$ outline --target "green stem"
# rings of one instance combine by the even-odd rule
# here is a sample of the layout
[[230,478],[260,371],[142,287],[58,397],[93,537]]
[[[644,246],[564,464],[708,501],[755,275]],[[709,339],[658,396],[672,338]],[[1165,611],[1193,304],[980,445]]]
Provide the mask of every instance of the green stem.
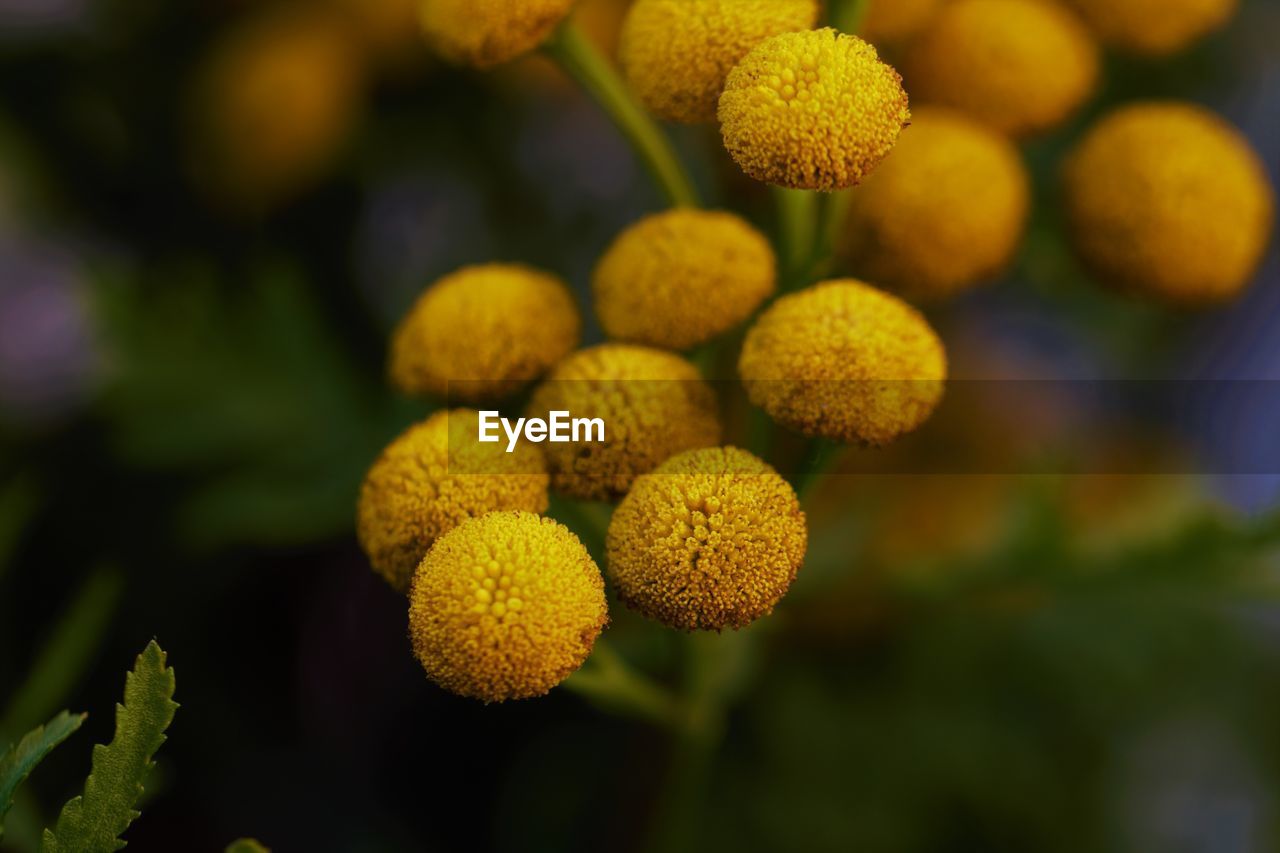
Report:
[[696,189],[666,136],[639,104],[609,63],[572,22],[566,22],[544,46],[544,50],[600,104],[627,137],[665,195],[673,206],[697,207],[700,203]]
[[803,502],[822,477],[843,455],[848,446],[824,439],[810,439],[800,469],[792,478],[792,483],[799,499]]
[[796,288],[807,284],[816,249],[818,218],[818,195],[810,191],[775,188],[774,193],[777,206],[778,224],[778,238],[784,290]]
[[829,0],[829,8],[828,21],[831,26],[843,33],[852,34],[857,34],[860,30],[870,6],[869,0]]
[[592,654],[586,665],[568,678],[562,686],[584,697],[603,709],[678,730],[686,726],[686,713],[681,703],[669,692],[630,667],[625,661],[606,641],[600,640],[596,644]]

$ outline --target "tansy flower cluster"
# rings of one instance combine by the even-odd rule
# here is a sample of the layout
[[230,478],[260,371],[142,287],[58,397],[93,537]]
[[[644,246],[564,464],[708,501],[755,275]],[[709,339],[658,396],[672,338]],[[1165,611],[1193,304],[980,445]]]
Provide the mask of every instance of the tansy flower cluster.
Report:
[[[611,113],[674,206],[631,222],[605,247],[586,282],[507,262],[466,267],[428,285],[389,337],[390,382],[408,396],[473,403],[492,413],[547,420],[556,412],[601,421],[605,430],[543,442],[482,443],[475,409],[441,409],[393,440],[367,473],[357,508],[357,535],[375,571],[409,598],[409,633],[414,653],[431,679],[454,693],[488,702],[542,695],[586,664],[609,619],[606,585],[623,607],[683,632],[735,630],[770,615],[803,573],[809,526],[802,504],[809,470],[784,474],[769,452],[776,430],[790,431],[810,456],[830,445],[880,448],[926,425],[944,399],[949,368],[946,346],[927,317],[906,301],[951,298],[1015,267],[1034,198],[1017,139],[1062,127],[1098,89],[1101,65],[1095,36],[1151,54],[1183,44],[1221,22],[1227,2],[1179,0],[1140,39],[1128,33],[1147,0],[873,0],[864,31],[905,59],[906,82],[867,40],[821,25],[815,0],[634,0],[622,25],[619,77],[573,28],[567,0],[432,0],[420,10],[426,40],[451,62],[482,68],[542,47]],[[1225,298],[1243,289],[1264,251],[1273,221],[1274,197],[1263,167],[1240,135],[1203,109],[1175,102],[1122,107],[1090,128],[1062,166],[1062,192],[1072,245],[1097,276],[1131,291],[1181,303]],[[769,240],[760,218],[701,208],[698,190],[655,120],[718,123],[725,163],[777,188],[777,241]],[[586,346],[574,290],[589,293],[603,341]],[[743,427],[747,405],[766,416],[763,438]],[[543,514],[553,505],[590,542]],[[851,5],[832,2],[831,20],[844,21]]]

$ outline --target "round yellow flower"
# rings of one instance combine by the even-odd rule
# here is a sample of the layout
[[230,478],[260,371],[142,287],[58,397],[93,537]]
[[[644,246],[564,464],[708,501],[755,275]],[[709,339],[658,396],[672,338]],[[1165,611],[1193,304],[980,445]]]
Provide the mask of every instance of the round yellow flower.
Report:
[[326,9],[295,7],[271,10],[250,20],[218,44],[200,74],[192,102],[195,108],[192,135],[194,177],[202,188],[229,206],[256,214],[318,180],[336,159],[359,114],[366,74],[358,44],[348,35],[345,18]]
[[426,420],[409,428],[386,448],[368,472],[362,486],[357,509],[357,536],[375,571],[399,591],[407,591],[414,570],[437,538],[468,518],[497,510],[516,509],[539,513],[547,509],[549,479],[541,454],[531,445],[521,442],[512,453],[505,453],[505,445],[478,443],[478,413],[472,410],[439,411]]
[[489,264],[464,268],[437,281],[424,292],[394,332],[391,349],[390,372],[392,383],[405,393],[444,395],[467,401],[494,399],[510,394],[536,378],[574,349],[580,337],[581,319],[575,302],[565,283],[553,276],[521,265]]
[[1086,22],[1104,42],[1131,53],[1156,57],[1170,55],[1189,47],[1193,42],[1226,24],[1238,9],[1239,0],[1068,0],[1084,18]]
[[912,122],[889,157],[863,186],[852,194],[841,250],[859,276],[917,298],[948,297],[998,274],[1010,261],[1019,245],[1029,210],[1030,183],[1020,154],[1007,139],[959,113],[928,107],[916,111]]
[[720,630],[727,627],[740,628],[769,613],[786,592],[802,564],[807,546],[806,521],[793,488],[771,467],[746,451],[730,447],[692,450],[673,457],[651,473],[640,477],[614,513],[607,535],[607,570],[620,599],[628,606],[671,627],[686,630]]
[[609,618],[601,573],[581,542],[567,528],[553,520],[522,512],[497,512],[466,521],[439,539],[414,573],[409,612],[410,636],[416,656],[433,682],[456,694],[489,702],[532,697],[547,693],[582,665]]
[[672,121],[690,123],[715,121],[718,100],[730,70],[755,46],[768,37],[781,33],[809,29],[815,24],[819,12],[817,0],[635,0],[625,20],[620,43],[620,59],[628,82],[642,102],[657,116]]
[[429,45],[444,59],[455,64],[486,68],[514,59],[535,49],[550,36],[572,9],[575,0],[425,0],[419,7],[420,20]]
[[874,47],[859,38],[825,29],[774,36],[754,48],[730,73],[718,106],[724,142],[731,156],[748,175],[760,181],[794,189],[833,190],[855,186],[889,153],[910,116],[907,97],[897,71],[880,60]]
[[944,0],[870,0],[869,7],[860,29],[860,34],[873,43],[880,44],[900,43],[918,34],[929,22]]
[[848,279],[823,282],[803,291],[780,298],[762,314],[746,336],[738,367],[750,400],[778,422],[807,435],[880,446],[916,429],[930,416],[942,397],[947,369],[944,347],[925,319],[911,306],[862,282]]
[[593,282],[596,311],[604,330],[611,338],[682,350],[701,344],[746,320],[776,287],[776,261],[768,240],[739,217],[729,213],[683,209],[676,209],[643,219],[620,234],[596,267]]
[[903,67],[908,86],[917,103],[934,103],[961,109],[1003,132],[1017,137],[1048,130],[1067,120],[1095,90],[1099,73],[1098,50],[1092,38],[1072,12],[1045,0],[959,0],[945,5],[930,25],[910,47]]
[[1074,244],[1082,259],[1101,277],[1116,286],[1176,302],[1194,303],[1226,299],[1239,293],[1250,281],[1269,243],[1276,199],[1264,167],[1243,136],[1217,116],[1195,105],[1172,102],[1147,102],[1120,108],[1093,127],[1069,158],[1064,171],[1065,204]]
[[546,418],[549,411],[568,411],[575,417],[602,418],[606,426],[604,443],[568,442],[543,445],[554,489],[572,497],[593,500],[615,500],[627,492],[636,476],[649,472],[671,456],[684,450],[718,444],[722,432],[716,396],[691,362],[669,352],[626,344],[606,344],[579,351],[560,363],[533,395],[528,410],[531,416]]

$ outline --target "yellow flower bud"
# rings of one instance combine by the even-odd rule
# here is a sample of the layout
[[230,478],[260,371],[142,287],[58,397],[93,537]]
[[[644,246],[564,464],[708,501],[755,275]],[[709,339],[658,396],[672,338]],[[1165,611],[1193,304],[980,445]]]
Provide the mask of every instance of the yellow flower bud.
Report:
[[731,213],[677,209],[645,218],[621,233],[599,262],[593,280],[596,311],[606,334],[615,339],[680,350],[699,345],[746,320],[776,288],[776,262],[769,241],[743,220]]
[[1263,164],[1242,135],[1217,116],[1198,106],[1174,102],[1149,102],[1122,107],[1093,127],[1069,158],[1064,170],[1065,205],[1074,244],[1084,261],[1103,279],[1122,288],[1180,303],[1216,301],[1236,296],[1251,280],[1270,240],[1276,198]]
[[885,444],[919,427],[932,413],[943,395],[947,369],[946,350],[926,320],[911,306],[862,282],[848,279],[825,282],[779,299],[760,316],[745,338],[738,369],[751,401],[777,422],[808,435],[876,446]]
[[1069,11],[1047,0],[958,0],[946,4],[909,50],[903,66],[908,86],[917,104],[932,103],[957,108],[1010,135],[1023,136],[1052,129],[1067,120],[1094,92],[1099,74],[1098,47],[1080,21]]
[[472,410],[439,411],[425,421],[409,428],[385,449],[364,478],[357,510],[357,536],[375,571],[399,591],[407,591],[414,570],[437,538],[468,518],[497,510],[518,509],[538,513],[547,509],[549,480],[541,454],[529,444],[520,444],[509,454],[502,445],[478,443],[478,413]]
[[718,100],[730,70],[755,46],[766,38],[780,33],[809,29],[817,21],[818,3],[812,0],[635,0],[625,20],[620,46],[620,57],[627,80],[639,98],[656,115],[667,120],[690,123],[715,121]]
[[858,276],[919,299],[948,297],[996,275],[1010,262],[1020,243],[1029,209],[1030,183],[1019,152],[1007,139],[957,112],[927,107],[918,110],[891,155],[864,185],[851,193],[849,213],[840,250]]
[[420,19],[429,45],[444,59],[454,64],[485,68],[512,60],[537,48],[570,13],[575,0],[423,0],[419,9]]
[[582,322],[575,302],[565,283],[553,276],[521,265],[491,264],[467,267],[438,280],[424,292],[394,332],[389,370],[393,384],[405,393],[443,395],[466,401],[495,399],[512,393],[538,377],[576,347]]
[[1069,0],[1099,37],[1106,43],[1131,53],[1156,57],[1167,56],[1189,47],[1193,42],[1226,24],[1238,9],[1238,0]]
[[860,39],[825,29],[777,35],[759,44],[730,73],[718,107],[724,142],[731,156],[748,175],[760,181],[794,189],[831,190],[852,187],[865,178],[892,148],[910,116],[907,97],[897,71],[880,60],[874,47]]
[[582,543],[567,528],[553,520],[522,512],[497,512],[466,521],[440,538],[416,570],[410,595],[409,628],[414,652],[430,678],[442,687],[459,695],[491,702],[544,695],[582,665],[608,619],[602,576]]
[[694,450],[675,456],[649,474],[640,477],[614,513],[607,535],[607,566],[611,581],[624,604],[675,629],[712,630],[742,627],[771,612],[792,583],[804,558],[807,545],[806,521],[794,490],[774,469],[748,452],[729,447]]
[[918,34],[929,22],[940,7],[943,0],[870,0],[869,7],[859,31],[863,37],[876,44],[894,44],[902,42]]
[[561,410],[578,417],[602,418],[606,426],[604,443],[572,442],[543,444],[554,489],[572,497],[595,500],[615,500],[627,492],[636,476],[646,473],[679,451],[718,444],[722,432],[716,397],[692,363],[670,352],[632,345],[606,344],[579,351],[562,362],[535,391],[528,408],[530,415],[545,418],[550,411]]

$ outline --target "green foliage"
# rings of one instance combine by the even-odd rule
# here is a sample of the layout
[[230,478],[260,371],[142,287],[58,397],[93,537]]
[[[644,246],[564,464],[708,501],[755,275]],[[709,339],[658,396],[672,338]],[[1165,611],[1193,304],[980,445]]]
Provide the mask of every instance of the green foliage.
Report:
[[12,745],[0,757],[0,836],[3,836],[3,820],[12,805],[16,790],[42,760],[58,745],[79,729],[86,715],[82,714],[75,715],[62,711],[46,724],[29,731],[16,745]]
[[166,655],[153,640],[138,657],[133,670],[127,674],[123,704],[117,705],[115,736],[109,745],[95,745],[91,772],[82,795],[74,798],[65,805],[54,829],[45,831],[41,847],[42,853],[100,853],[122,849],[126,844],[118,838],[139,814],[135,807],[143,789],[143,783],[152,765],[152,757],[165,740],[165,732],[178,706],[172,700],[175,684],[174,672],[165,665]]
[[231,843],[226,849],[226,853],[270,853],[270,849],[266,847],[256,840],[251,838],[242,838]]

